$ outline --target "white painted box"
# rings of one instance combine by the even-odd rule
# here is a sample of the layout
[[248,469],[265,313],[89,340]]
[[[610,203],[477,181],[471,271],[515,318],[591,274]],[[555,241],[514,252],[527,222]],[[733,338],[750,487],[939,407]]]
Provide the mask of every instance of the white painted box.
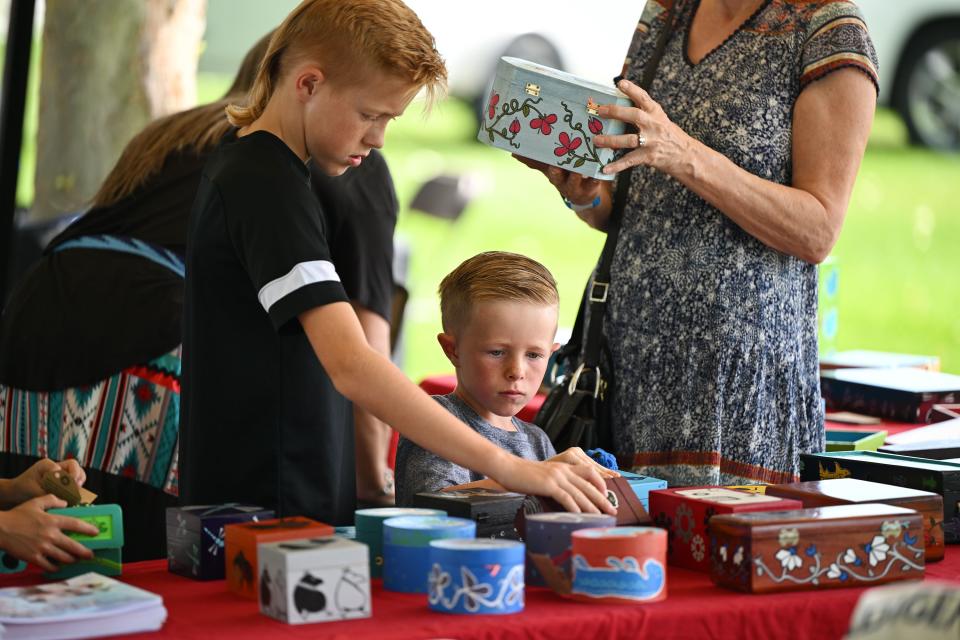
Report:
[[263,544],[258,545],[259,604],[261,613],[289,624],[301,624],[370,617],[372,613],[370,586],[368,547],[361,543],[334,536]]

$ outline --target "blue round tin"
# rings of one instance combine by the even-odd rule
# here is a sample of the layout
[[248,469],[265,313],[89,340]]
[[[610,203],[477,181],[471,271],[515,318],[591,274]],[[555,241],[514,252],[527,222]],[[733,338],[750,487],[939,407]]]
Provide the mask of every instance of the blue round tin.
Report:
[[447,613],[468,614],[508,614],[522,611],[524,604],[524,544],[516,541],[489,539],[447,539],[431,541],[429,550],[430,568],[428,578],[428,602],[431,609]]
[[445,511],[434,509],[385,507],[381,508],[360,509],[355,511],[355,539],[368,545],[370,553],[369,557],[371,578],[381,577],[383,562],[383,524],[387,519],[405,516],[446,516]]
[[427,575],[429,571],[429,543],[434,540],[453,538],[464,538],[473,539],[476,534],[476,523],[472,520],[442,516],[404,516],[386,520],[383,525],[384,588],[389,590],[412,593],[425,593],[427,589]]
[[[526,548],[527,552],[526,585],[547,586],[555,579],[562,581],[571,579],[571,534],[580,529],[600,527],[615,527],[617,518],[610,515],[560,512],[530,514],[526,518]],[[551,575],[551,581],[546,580],[538,565],[543,566]]]

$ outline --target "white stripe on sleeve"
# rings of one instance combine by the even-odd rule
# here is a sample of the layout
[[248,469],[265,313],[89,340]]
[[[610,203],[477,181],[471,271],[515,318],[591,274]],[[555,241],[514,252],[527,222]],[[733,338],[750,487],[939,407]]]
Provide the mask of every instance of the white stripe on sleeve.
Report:
[[261,304],[267,312],[279,300],[302,287],[319,282],[340,282],[339,277],[332,262],[324,260],[313,261],[300,263],[294,266],[287,274],[276,279],[263,286],[258,293],[258,297]]

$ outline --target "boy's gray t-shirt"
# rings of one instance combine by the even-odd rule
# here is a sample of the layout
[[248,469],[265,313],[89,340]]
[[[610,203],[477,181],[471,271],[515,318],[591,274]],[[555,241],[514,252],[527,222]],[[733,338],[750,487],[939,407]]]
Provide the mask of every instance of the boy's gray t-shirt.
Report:
[[[401,436],[397,450],[395,470],[396,500],[398,506],[411,506],[415,495],[422,492],[437,491],[449,486],[472,482],[484,479],[483,475],[459,466],[436,455]],[[524,459],[543,461],[557,454],[544,431],[538,427],[514,417],[512,421],[517,431],[511,432],[494,427],[480,417],[473,409],[454,394],[443,396],[433,396],[445,409],[484,437],[506,450]]]

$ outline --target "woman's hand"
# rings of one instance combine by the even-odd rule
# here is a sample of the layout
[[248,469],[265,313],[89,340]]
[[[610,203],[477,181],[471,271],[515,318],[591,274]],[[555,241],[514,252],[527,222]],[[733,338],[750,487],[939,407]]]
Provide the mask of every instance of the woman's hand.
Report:
[[6,482],[2,497],[2,503],[12,507],[34,498],[45,495],[47,491],[43,489],[41,481],[44,475],[52,470],[61,469],[73,477],[78,486],[82,486],[86,479],[85,472],[75,459],[68,459],[58,463],[48,458],[38,461],[20,475]]
[[615,135],[598,135],[593,140],[597,147],[631,150],[617,160],[605,166],[603,170],[604,174],[611,174],[639,165],[651,166],[672,176],[683,166],[690,154],[692,139],[678,126],[672,122],[657,102],[643,89],[628,80],[622,80],[618,86],[634,103],[635,107],[626,107],[613,104],[601,105],[598,112],[601,117],[619,120],[635,127],[638,133],[630,133]]
[[579,447],[570,447],[561,453],[550,458],[549,461],[561,462],[573,465],[583,465],[592,468],[605,478],[619,477],[621,475],[616,471],[609,469],[598,463],[589,456]]
[[504,456],[508,466],[498,476],[497,481],[508,490],[531,495],[550,497],[560,504],[566,511],[576,513],[582,512],[593,513],[603,512],[616,516],[616,510],[605,497],[605,484],[599,473],[592,467],[584,464],[569,464],[553,461],[537,462],[521,459],[515,456]]
[[0,513],[0,546],[12,555],[50,572],[58,570],[56,564],[65,564],[92,557],[92,551],[66,535],[63,531],[71,531],[95,537],[100,532],[94,525],[75,518],[45,513],[47,509],[65,507],[66,503],[52,495],[45,495],[26,502],[12,510]]
[[609,183],[589,177],[541,162],[513,154],[513,157],[523,164],[544,174],[548,180],[558,191],[563,198],[576,205],[586,205],[592,203],[599,197],[601,200],[598,206],[575,211],[578,217],[592,227],[598,229],[605,229],[607,217],[609,216]]

